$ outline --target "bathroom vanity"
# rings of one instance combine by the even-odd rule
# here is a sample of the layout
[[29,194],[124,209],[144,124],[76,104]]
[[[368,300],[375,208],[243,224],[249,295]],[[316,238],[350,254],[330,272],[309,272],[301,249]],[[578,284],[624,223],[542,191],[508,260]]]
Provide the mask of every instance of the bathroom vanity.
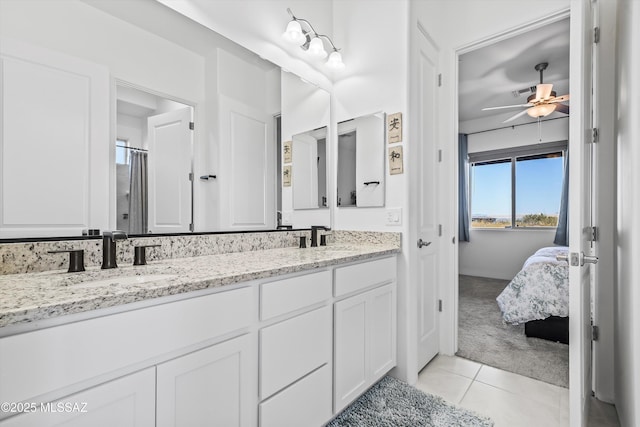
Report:
[[74,425],[162,426],[169,425],[269,426],[322,426],[396,365],[396,260],[400,238],[394,243],[337,243],[323,247],[302,249],[287,247],[155,261],[145,266],[129,266],[111,270],[88,269],[81,273],[46,272],[0,276],[0,292],[4,301],[0,313],[0,401],[15,404],[1,415],[0,426],[56,425],[64,421]]

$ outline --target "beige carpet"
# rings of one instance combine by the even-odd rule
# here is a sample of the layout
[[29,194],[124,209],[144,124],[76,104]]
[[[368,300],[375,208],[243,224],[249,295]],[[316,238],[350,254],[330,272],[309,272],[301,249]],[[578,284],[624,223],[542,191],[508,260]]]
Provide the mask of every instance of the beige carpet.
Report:
[[460,275],[459,280],[459,307],[458,356],[501,369],[564,387],[568,387],[568,371],[569,349],[568,345],[535,338],[527,338],[524,333],[524,325],[513,326],[504,323],[498,306],[495,299],[509,282],[509,281]]

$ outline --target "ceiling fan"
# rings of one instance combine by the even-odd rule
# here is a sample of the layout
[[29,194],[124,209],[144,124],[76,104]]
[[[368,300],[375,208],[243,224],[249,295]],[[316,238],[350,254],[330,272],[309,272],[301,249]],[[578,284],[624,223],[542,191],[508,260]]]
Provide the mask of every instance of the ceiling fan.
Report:
[[527,113],[530,117],[538,118],[546,116],[556,111],[569,115],[569,106],[561,103],[569,100],[569,94],[556,97],[556,92],[552,90],[553,85],[543,83],[543,71],[548,67],[548,63],[544,62],[538,64],[533,68],[540,73],[540,82],[536,87],[535,94],[530,95],[527,99],[527,104],[522,104],[492,107],[488,107],[481,109],[484,111],[511,108],[518,108],[527,107],[527,108],[504,121],[503,123],[509,122],[518,118]]

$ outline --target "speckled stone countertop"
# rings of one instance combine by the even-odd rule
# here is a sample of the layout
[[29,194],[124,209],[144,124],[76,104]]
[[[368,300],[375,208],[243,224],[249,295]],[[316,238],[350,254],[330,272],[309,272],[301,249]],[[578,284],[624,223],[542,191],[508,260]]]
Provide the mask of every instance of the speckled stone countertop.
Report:
[[[104,308],[113,307],[144,300],[233,284],[258,279],[315,269],[350,262],[366,260],[373,257],[397,253],[401,250],[399,243],[374,244],[359,242],[350,244],[340,243],[324,247],[301,249],[291,247],[163,260],[152,262],[145,266],[126,266],[106,271],[92,266],[82,273],[68,273],[64,271],[53,271],[0,276],[0,327],[21,324]],[[136,284],[118,283],[121,279],[136,276],[150,277],[156,275],[167,275],[156,280]],[[101,281],[97,286],[87,286],[89,282]]]

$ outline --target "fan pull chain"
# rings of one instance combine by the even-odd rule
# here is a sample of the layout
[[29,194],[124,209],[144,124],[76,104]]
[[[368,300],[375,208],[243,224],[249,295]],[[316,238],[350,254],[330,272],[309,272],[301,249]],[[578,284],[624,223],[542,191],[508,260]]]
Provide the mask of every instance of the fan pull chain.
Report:
[[537,119],[538,124],[539,138],[539,143],[542,143],[541,125],[541,119],[539,116]]

